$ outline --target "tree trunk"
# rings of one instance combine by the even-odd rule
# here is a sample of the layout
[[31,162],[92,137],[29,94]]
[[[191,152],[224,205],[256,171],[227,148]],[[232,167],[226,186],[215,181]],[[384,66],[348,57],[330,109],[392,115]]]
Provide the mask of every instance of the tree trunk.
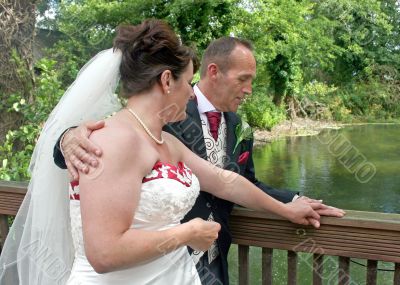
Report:
[[285,94],[283,91],[283,94],[281,89],[278,90],[275,90],[273,97],[273,102],[276,106],[281,107],[282,104],[285,98]]
[[21,124],[21,115],[13,111],[7,112],[10,107],[9,99],[12,94],[17,94],[28,102],[32,101],[32,88],[34,83],[33,68],[33,45],[35,30],[35,11],[37,0],[0,0],[0,97],[0,110],[1,114],[0,121],[0,143],[3,142],[5,135],[8,130],[18,128]]
[[287,111],[288,109],[287,113],[290,119],[293,120],[297,118],[297,112],[296,103],[293,97],[293,96],[288,95],[285,97],[285,101],[288,108]]

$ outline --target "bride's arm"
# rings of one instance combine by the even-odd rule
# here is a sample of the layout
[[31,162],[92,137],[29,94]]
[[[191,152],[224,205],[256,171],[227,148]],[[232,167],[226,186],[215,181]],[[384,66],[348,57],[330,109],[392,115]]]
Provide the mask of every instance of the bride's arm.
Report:
[[218,197],[255,210],[272,212],[281,216],[293,222],[307,225],[311,223],[318,228],[319,225],[319,215],[315,210],[319,209],[327,206],[317,201],[313,200],[313,202],[297,201],[286,204],[272,198],[242,176],[236,173],[216,167],[209,162],[199,157],[184,146],[180,141],[175,138],[170,138],[175,140],[175,145],[182,157],[182,159],[192,170],[198,176],[201,186],[201,190],[211,193]]
[[144,144],[130,131],[107,127],[92,134],[91,140],[100,146],[103,150],[103,155],[99,159],[100,165],[96,168],[90,169],[88,174],[80,173],[80,196],[85,252],[89,261],[97,273],[102,273],[127,268],[159,256],[163,255],[184,245],[206,249],[217,236],[219,224],[196,220],[162,231],[146,231],[131,229],[134,213],[139,201],[142,179],[152,167],[156,158],[152,159]]

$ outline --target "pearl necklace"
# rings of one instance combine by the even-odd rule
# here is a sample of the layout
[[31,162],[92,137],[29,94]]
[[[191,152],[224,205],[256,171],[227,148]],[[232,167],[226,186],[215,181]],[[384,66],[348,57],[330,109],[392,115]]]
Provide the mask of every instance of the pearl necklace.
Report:
[[140,124],[146,132],[156,143],[161,145],[162,144],[164,143],[164,140],[161,134],[161,140],[159,140],[155,137],[144,123],[134,111],[129,108],[126,109],[135,117],[135,118]]

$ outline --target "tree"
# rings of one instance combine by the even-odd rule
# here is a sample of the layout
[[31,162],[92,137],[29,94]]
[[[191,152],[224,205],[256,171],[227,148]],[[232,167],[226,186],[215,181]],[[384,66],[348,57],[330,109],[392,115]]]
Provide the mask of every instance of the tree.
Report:
[[64,39],[52,50],[52,56],[57,58],[61,62],[64,76],[63,81],[68,85],[75,76],[80,67],[92,56],[99,51],[112,46],[112,40],[115,34],[115,28],[120,24],[137,24],[147,18],[154,18],[163,19],[172,25],[185,44],[190,44],[202,50],[206,47],[211,40],[227,34],[233,22],[234,3],[238,0],[206,0],[202,1],[184,0],[133,0],[119,1],[87,0],[85,1],[66,1],[54,6],[56,17],[52,20],[43,21],[47,26],[60,32],[64,35]]
[[332,67],[333,59],[342,51],[334,43],[332,39],[332,22],[324,17],[317,17],[314,13],[314,4],[310,1],[282,0],[248,0],[242,2],[245,9],[240,11],[242,18],[251,19],[251,21],[241,22],[235,29],[237,34],[254,42],[256,54],[258,59],[257,85],[269,85],[272,92],[273,102],[280,107],[284,102],[290,107],[289,114],[293,119],[296,115],[293,99],[295,95],[300,93],[300,88],[303,83],[304,77],[308,78],[316,69]]
[[325,17],[334,22],[334,30],[333,37],[335,44],[342,49],[341,54],[335,60],[334,68],[329,73],[332,83],[339,84],[350,84],[360,80],[368,79],[372,72],[373,66],[379,65],[383,63],[391,52],[387,42],[392,36],[392,32],[393,26],[390,24],[388,15],[381,9],[381,2],[391,2],[395,1],[362,0],[364,1],[346,0],[327,0],[325,1],[316,1],[315,13],[321,17]]
[[31,95],[32,88],[34,84],[33,65],[33,47],[35,24],[35,5],[37,1],[27,0],[3,0],[0,6],[1,11],[0,16],[0,48],[2,52],[0,54],[0,84],[1,104],[0,111],[2,114],[0,122],[0,142],[4,140],[5,134],[8,130],[16,127],[21,124],[20,115],[16,112],[12,111],[12,106],[16,97],[15,94],[20,94],[24,100],[28,102],[32,100]]

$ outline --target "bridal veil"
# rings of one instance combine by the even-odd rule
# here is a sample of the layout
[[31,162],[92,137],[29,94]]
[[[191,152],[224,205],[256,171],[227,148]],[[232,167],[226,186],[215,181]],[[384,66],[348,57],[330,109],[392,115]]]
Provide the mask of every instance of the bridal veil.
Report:
[[65,284],[69,276],[74,252],[70,229],[68,179],[67,172],[58,168],[54,163],[52,155],[54,146],[58,138],[65,129],[72,126],[81,124],[88,120],[96,120],[101,119],[121,108],[115,92],[119,79],[119,68],[122,56],[119,50],[108,49],[99,53],[82,68],[73,84],[68,89],[50,115],[40,135],[32,157],[30,166],[31,178],[26,196],[11,228],[0,257],[0,285],[46,285]]

